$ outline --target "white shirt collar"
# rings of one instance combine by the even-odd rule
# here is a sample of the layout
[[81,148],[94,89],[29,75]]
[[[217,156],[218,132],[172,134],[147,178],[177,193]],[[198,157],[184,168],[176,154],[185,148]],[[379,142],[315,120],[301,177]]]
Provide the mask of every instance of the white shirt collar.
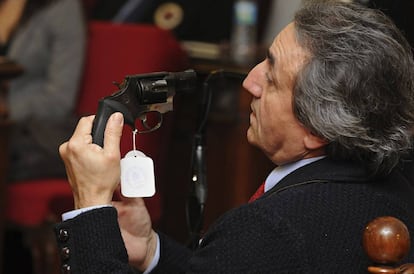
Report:
[[290,173],[299,168],[316,161],[324,158],[327,156],[320,156],[318,157],[308,158],[304,159],[294,162],[278,166],[270,173],[266,179],[265,184],[265,192],[269,190],[274,187],[277,183]]

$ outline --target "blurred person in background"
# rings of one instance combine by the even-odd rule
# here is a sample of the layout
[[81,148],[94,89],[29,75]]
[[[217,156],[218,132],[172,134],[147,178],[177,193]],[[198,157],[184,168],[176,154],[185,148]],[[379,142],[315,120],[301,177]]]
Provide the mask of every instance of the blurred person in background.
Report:
[[57,149],[59,144],[73,132],[75,121],[73,114],[82,73],[86,41],[85,20],[81,3],[77,0],[0,0],[0,55],[17,63],[24,69],[23,75],[9,82],[8,104],[10,117],[13,124],[9,148],[9,181],[14,181],[39,178],[49,176],[65,176],[64,167],[59,159]]

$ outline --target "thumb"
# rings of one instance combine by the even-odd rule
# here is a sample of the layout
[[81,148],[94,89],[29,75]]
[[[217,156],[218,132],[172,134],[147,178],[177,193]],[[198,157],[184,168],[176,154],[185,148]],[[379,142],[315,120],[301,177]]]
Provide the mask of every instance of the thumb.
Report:
[[124,122],[123,115],[119,112],[114,112],[110,117],[107,122],[107,123],[104,135],[104,147],[106,151],[113,152],[119,152],[120,141],[122,134],[123,126]]

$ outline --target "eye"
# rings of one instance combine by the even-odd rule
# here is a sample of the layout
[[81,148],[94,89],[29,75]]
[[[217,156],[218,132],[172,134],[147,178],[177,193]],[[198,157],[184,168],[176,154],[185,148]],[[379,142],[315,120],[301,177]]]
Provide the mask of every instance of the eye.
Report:
[[268,84],[272,84],[274,83],[271,73],[267,72],[265,74],[266,80]]
[[278,87],[278,84],[272,73],[268,72],[266,72],[265,75],[266,81],[269,86],[272,86],[276,88]]

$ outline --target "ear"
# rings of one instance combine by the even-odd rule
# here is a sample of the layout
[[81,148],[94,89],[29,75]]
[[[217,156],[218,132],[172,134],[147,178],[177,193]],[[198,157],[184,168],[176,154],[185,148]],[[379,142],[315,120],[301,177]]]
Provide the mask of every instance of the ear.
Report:
[[327,140],[312,133],[313,132],[308,131],[306,135],[304,137],[304,146],[309,150],[316,150],[321,148],[327,145],[328,143],[328,141]]

